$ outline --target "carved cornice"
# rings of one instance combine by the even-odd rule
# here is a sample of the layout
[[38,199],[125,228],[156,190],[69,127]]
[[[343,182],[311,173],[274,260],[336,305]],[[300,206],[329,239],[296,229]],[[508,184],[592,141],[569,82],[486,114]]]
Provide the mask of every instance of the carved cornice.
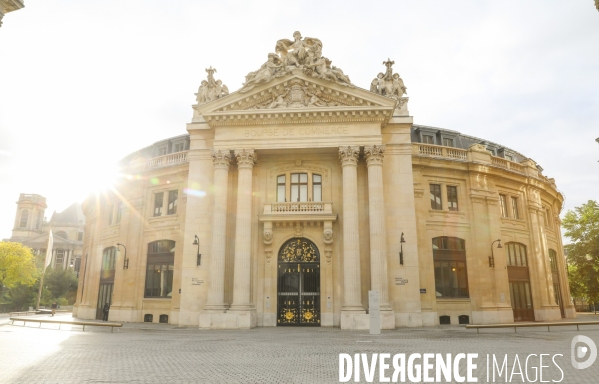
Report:
[[212,149],[211,154],[213,161],[214,167],[217,168],[228,170],[229,168],[230,163],[231,159],[231,155],[229,150],[213,150]]
[[369,167],[375,165],[382,166],[383,162],[385,149],[385,145],[375,145],[371,146],[364,146],[364,153],[366,158],[367,166]]
[[235,155],[237,162],[239,168],[252,168],[257,162],[257,155],[253,149],[242,149],[240,150],[235,150]]
[[357,166],[359,154],[359,146],[348,146],[346,147],[339,147],[339,158],[342,166],[346,166],[350,165]]

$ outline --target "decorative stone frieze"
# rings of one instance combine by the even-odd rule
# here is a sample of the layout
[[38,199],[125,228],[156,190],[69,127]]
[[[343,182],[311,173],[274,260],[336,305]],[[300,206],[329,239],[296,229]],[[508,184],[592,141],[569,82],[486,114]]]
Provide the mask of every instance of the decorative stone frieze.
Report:
[[325,222],[324,224],[323,235],[323,239],[325,244],[332,244],[333,242],[333,233],[332,222]]

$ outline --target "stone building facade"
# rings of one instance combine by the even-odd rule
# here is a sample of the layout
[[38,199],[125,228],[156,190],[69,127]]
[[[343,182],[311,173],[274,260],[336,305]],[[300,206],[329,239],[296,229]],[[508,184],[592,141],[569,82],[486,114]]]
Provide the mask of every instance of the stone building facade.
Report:
[[414,124],[408,110],[407,89],[389,59],[368,90],[359,88],[322,53],[322,41],[295,33],[294,40],[281,39],[260,69],[248,74],[242,88],[231,94],[211,67],[200,88],[186,135],[166,140],[127,156],[121,164],[126,177],[105,194],[90,196],[82,207],[87,219],[84,243],[84,265],[74,314],[82,318],[95,318],[106,301],[111,304],[110,321],[160,322],[205,328],[249,328],[257,326],[334,326],[346,329],[368,329],[368,291],[379,291],[382,329],[462,322],[478,324],[575,317],[568,288],[559,219],[563,198],[552,179],[546,178],[534,161],[504,146],[448,130]]
[[45,218],[46,198],[37,194],[20,194],[17,207],[11,238],[4,241],[19,242],[31,248],[37,255],[46,253],[50,230],[52,230],[53,236],[52,258],[49,267],[66,269],[71,267],[77,275],[80,269],[83,244],[83,232],[85,224],[85,219],[80,203],[74,203],[61,212],[53,212],[49,221]]

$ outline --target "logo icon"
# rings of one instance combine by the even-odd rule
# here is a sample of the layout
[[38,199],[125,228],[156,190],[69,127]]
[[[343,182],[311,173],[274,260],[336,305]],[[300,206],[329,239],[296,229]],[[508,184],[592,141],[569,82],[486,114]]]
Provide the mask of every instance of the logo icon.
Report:
[[[573,367],[580,370],[585,369],[589,367],[594,363],[597,358],[597,346],[589,337],[578,335],[573,338],[571,344],[571,360]],[[587,346],[576,345],[583,342]],[[584,359],[586,356],[586,360],[581,362],[577,361],[580,359]]]

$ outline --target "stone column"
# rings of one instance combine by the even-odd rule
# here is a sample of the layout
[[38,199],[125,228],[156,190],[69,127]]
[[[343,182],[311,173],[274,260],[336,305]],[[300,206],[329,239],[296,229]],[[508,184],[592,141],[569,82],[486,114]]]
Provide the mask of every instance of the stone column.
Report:
[[[368,171],[369,220],[370,234],[370,254],[371,276],[371,289],[380,292],[380,311],[390,311],[388,288],[386,237],[385,214],[383,187],[383,174],[382,169],[385,147],[384,145],[364,146],[364,152],[366,159]],[[393,326],[394,324],[394,318],[391,319]]]
[[355,146],[339,147],[339,156],[342,167],[343,179],[343,272],[344,276],[343,281],[343,302],[341,311],[364,311],[361,301],[360,260],[359,233],[358,201],[357,180],[357,167],[359,152],[359,147]]
[[226,236],[227,203],[228,197],[228,174],[231,156],[228,150],[223,151],[218,150],[211,152],[214,166],[214,199],[213,214],[212,237],[212,252],[210,262],[210,285],[207,302],[204,309],[209,310],[215,310],[223,312],[228,306],[224,301],[225,264]]
[[234,281],[233,302],[231,306],[231,310],[238,311],[250,311],[254,310],[254,305],[250,302],[251,252],[251,225],[252,203],[252,184],[253,168],[257,158],[253,149],[244,149],[240,150],[235,150],[235,156],[237,160],[238,168],[238,181],[237,210],[235,240]]

